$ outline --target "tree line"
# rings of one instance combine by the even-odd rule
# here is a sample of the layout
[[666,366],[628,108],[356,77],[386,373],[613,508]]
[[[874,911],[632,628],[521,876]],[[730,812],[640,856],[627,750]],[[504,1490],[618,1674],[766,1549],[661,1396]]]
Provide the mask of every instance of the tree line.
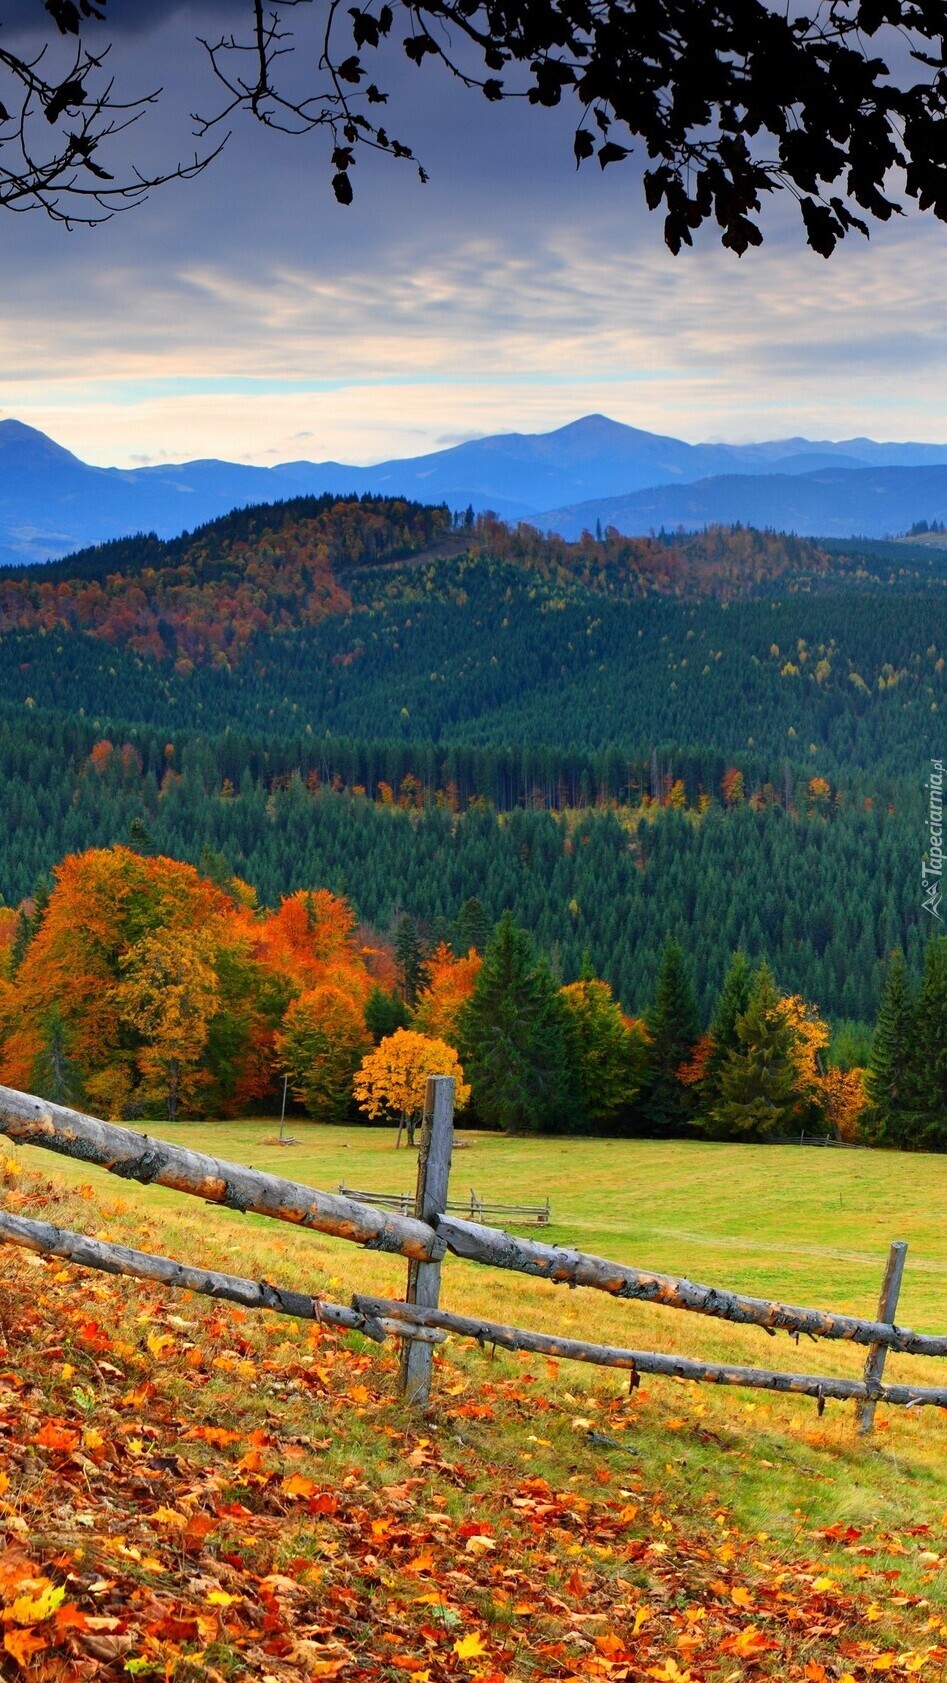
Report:
[[947,938],[929,941],[920,987],[913,990],[900,952],[891,957],[874,1040],[830,1057],[830,1028],[812,1002],[779,986],[769,965],[735,951],[708,1013],[700,1012],[684,947],[672,937],[662,945],[653,992],[639,1016],[627,1014],[586,955],[576,979],[567,984],[508,909],[493,926],[478,898],[467,897],[438,938],[403,916],[390,940],[359,922],[347,899],[324,887],[298,890],[267,909],[218,855],[201,868],[115,846],[71,855],[56,870],[49,888],[18,909],[0,910],[0,1082],[120,1118],[236,1114],[275,1107],[285,1077],[298,1105],[315,1120],[342,1124],[380,1117],[414,1125],[429,1073],[455,1073],[468,1123],[512,1132],[593,1133],[772,1141],[810,1133],[906,1148],[941,1149],[947,1142]]

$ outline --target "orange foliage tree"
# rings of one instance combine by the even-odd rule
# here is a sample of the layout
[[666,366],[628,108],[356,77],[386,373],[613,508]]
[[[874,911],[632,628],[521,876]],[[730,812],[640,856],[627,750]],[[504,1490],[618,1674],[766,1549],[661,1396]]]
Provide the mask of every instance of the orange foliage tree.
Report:
[[[374,983],[355,933],[355,915],[345,901],[323,889],[289,896],[274,913],[259,912],[252,891],[234,879],[211,882],[189,865],[116,847],[69,856],[58,869],[49,898],[12,984],[0,974],[0,1081],[63,1099],[67,1068],[74,1096],[111,1115],[129,1114],[160,1101],[173,1114],[202,1107],[232,1113],[272,1092],[278,1053],[274,1036],[300,1027],[282,1022],[293,1002],[321,988],[342,997],[336,1013],[341,1056],[352,1071],[365,1044],[362,1009]],[[17,926],[12,914],[2,921],[0,934],[13,935]]]
[[291,1003],[285,1015],[282,1031],[276,1035],[276,1049],[285,1072],[289,1075],[294,1096],[304,1104],[310,1116],[319,1122],[335,1123],[344,1121],[350,1107],[354,1075],[371,1042],[360,1006],[348,992],[330,983],[308,990]]
[[413,1019],[414,1026],[420,1033],[453,1043],[456,1036],[460,1009],[471,996],[482,962],[480,954],[472,947],[464,957],[456,958],[447,943],[441,943],[427,961],[429,983],[419,996]]

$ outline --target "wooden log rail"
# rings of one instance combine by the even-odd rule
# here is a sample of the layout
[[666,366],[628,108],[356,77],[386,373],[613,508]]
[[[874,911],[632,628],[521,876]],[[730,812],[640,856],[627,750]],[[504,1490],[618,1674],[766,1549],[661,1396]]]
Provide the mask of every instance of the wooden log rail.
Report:
[[168,1258],[87,1237],[45,1222],[39,1222],[0,1211],[0,1243],[15,1245],[43,1256],[57,1256],[77,1265],[113,1275],[129,1276],[235,1303],[250,1309],[267,1309],[277,1313],[361,1333],[381,1343],[387,1334],[428,1344],[442,1342],[446,1335],[441,1330],[408,1324],[403,1317],[394,1319],[330,1302],[276,1285],[189,1266]]
[[[446,1201],[446,1212],[463,1212],[473,1220],[477,1217],[517,1216],[533,1221],[542,1226],[548,1225],[552,1217],[549,1198],[542,1205],[520,1204],[507,1204],[480,1198],[472,1188],[470,1198]],[[364,1203],[383,1206],[406,1213],[414,1208],[415,1196],[409,1193],[383,1192],[350,1187],[343,1181],[338,1184],[338,1194]]]
[[616,1297],[636,1299],[741,1324],[756,1325],[771,1333],[781,1329],[791,1334],[848,1341],[863,1345],[878,1344],[899,1352],[936,1357],[947,1356],[947,1337],[922,1334],[887,1323],[753,1297],[633,1267],[577,1251],[519,1237],[445,1214],[437,1218],[437,1231],[453,1254],[487,1266],[508,1269],[557,1283],[596,1288]]
[[448,1250],[462,1258],[559,1283],[602,1290],[613,1296],[649,1302],[766,1330],[880,1346],[904,1353],[935,1357],[947,1356],[947,1337],[922,1334],[887,1323],[761,1299],[622,1264],[574,1250],[516,1236],[445,1213],[432,1218],[437,1228],[414,1217],[396,1214],[146,1136],[0,1086],[0,1133],[15,1143],[40,1147],[105,1169],[122,1178],[161,1185],[233,1209],[258,1213],[421,1262],[439,1261]]
[[359,1203],[129,1130],[5,1087],[0,1087],[0,1132],[16,1144],[36,1146],[102,1168],[121,1178],[166,1187],[234,1210],[256,1213],[336,1236],[375,1250],[399,1254],[418,1261],[439,1260],[446,1249],[429,1225],[414,1218],[383,1211]]
[[407,1322],[418,1327],[443,1330],[488,1345],[624,1370],[637,1374],[652,1374],[705,1383],[761,1389],[812,1396],[820,1402],[831,1399],[916,1407],[926,1405],[947,1408],[947,1388],[885,1384],[705,1362],[671,1355],[594,1344],[462,1316],[437,1308],[429,1308],[358,1294],[352,1304],[369,1319]]

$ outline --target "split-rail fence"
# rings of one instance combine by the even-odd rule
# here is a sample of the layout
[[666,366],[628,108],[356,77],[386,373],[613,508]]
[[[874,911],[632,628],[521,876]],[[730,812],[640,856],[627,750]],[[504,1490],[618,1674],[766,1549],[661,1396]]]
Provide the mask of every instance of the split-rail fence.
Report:
[[[124,1275],[362,1333],[379,1342],[392,1335],[402,1341],[401,1388],[409,1402],[424,1408],[430,1400],[433,1346],[452,1334],[481,1344],[628,1371],[632,1388],[642,1374],[812,1396],[822,1409],[827,1399],[857,1402],[860,1431],[870,1431],[876,1404],[947,1407],[947,1388],[882,1383],[887,1350],[927,1357],[947,1357],[947,1337],[918,1333],[894,1323],[907,1246],[897,1241],[891,1245],[876,1319],[787,1304],[701,1284],[519,1236],[456,1216],[447,1209],[453,1130],[454,1081],[446,1076],[428,1080],[414,1213],[406,1214],[320,1190],[133,1131],[0,1086],[0,1133],[15,1144],[39,1147],[106,1170],[120,1178],[169,1188],[233,1210],[256,1213],[408,1259],[406,1301],[356,1294],[348,1306],[274,1284],[225,1274],[89,1237],[0,1210],[0,1241],[116,1275]],[[457,1314],[440,1307],[441,1267],[448,1253],[483,1265],[766,1330],[853,1343],[869,1349],[863,1378],[858,1380],[710,1362],[654,1352],[596,1344]]]

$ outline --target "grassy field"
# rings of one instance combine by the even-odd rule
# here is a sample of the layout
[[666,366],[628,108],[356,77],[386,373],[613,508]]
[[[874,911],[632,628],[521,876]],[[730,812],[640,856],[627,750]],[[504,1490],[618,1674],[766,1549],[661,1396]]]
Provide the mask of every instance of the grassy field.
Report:
[[[910,1247],[898,1320],[919,1330],[947,1331],[947,1158],[676,1142],[515,1139],[460,1133],[451,1189],[506,1201],[551,1201],[554,1223],[541,1236],[617,1259],[786,1301],[873,1315],[889,1240],[904,1239]],[[740,1524],[789,1540],[803,1526],[936,1524],[947,1515],[947,1416],[935,1410],[879,1410],[879,1428],[871,1441],[856,1439],[853,1406],[829,1403],[820,1419],[814,1401],[649,1380],[635,1443],[642,1461],[685,1489],[695,1481],[724,1481]],[[73,1186],[91,1182],[104,1200],[108,1224],[99,1233],[346,1300],[353,1290],[403,1294],[405,1264],[344,1243],[200,1204],[159,1188],[140,1188],[39,1152],[22,1152],[22,1161]],[[865,1351],[843,1345],[802,1343],[647,1305],[626,1303],[448,1259],[443,1300],[459,1311],[595,1340],[803,1371],[859,1375]],[[415,1158],[395,1150],[389,1129],[338,1130],[293,1123],[296,1144],[280,1148],[269,1120],[154,1126],[155,1134],[323,1188],[411,1189]],[[593,1413],[625,1388],[622,1376],[563,1363],[554,1376],[542,1361],[500,1358],[491,1373],[530,1370],[566,1407]],[[889,1355],[886,1377],[941,1384],[943,1365]],[[448,1358],[467,1374],[482,1372],[488,1356],[452,1341]]]

